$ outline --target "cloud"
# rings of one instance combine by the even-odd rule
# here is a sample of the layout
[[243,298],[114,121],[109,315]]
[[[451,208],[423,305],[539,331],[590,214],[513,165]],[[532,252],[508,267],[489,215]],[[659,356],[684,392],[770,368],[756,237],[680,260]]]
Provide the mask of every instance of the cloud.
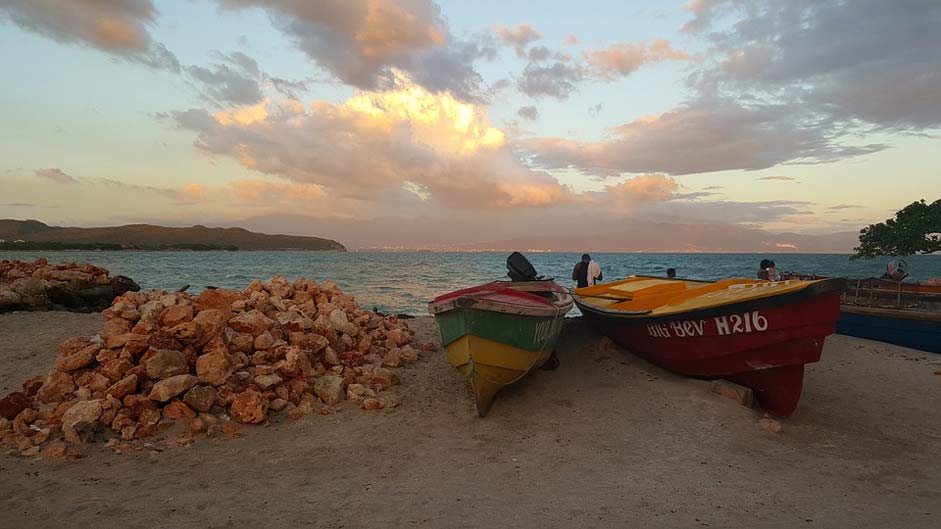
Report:
[[208,96],[214,101],[222,103],[249,104],[255,103],[261,100],[263,96],[257,79],[251,78],[242,73],[238,72],[224,64],[216,64],[207,68],[199,66],[190,66],[186,68],[187,73],[202,83]]
[[678,175],[737,169],[755,170],[768,168],[785,162],[826,162],[877,151],[886,146],[880,145],[848,146],[840,143],[826,126],[811,126],[789,106],[762,104],[748,107],[727,99],[700,99],[675,108],[658,116],[650,116],[613,128],[609,138],[598,142],[578,142],[562,138],[536,138],[521,140],[519,145],[529,153],[530,163],[545,169],[559,169],[574,168],[586,173],[602,176],[609,176],[625,173],[664,173]]
[[517,55],[523,59],[526,55],[525,48],[531,43],[539,39],[543,36],[528,24],[521,24],[514,27],[500,26],[494,29],[495,34],[505,43],[513,47]]
[[576,35],[572,34],[568,34],[563,42],[568,45],[576,45],[580,44],[580,41]]
[[322,199],[325,195],[322,187],[314,184],[302,184],[290,182],[275,182],[256,180],[236,180],[228,184],[228,192],[239,201],[259,204],[278,203],[291,200],[299,200],[306,201]]
[[629,75],[645,64],[675,60],[684,61],[692,58],[684,52],[673,49],[668,41],[664,39],[657,39],[648,44],[642,43],[622,43],[614,44],[605,49],[584,52],[585,59],[591,67],[594,75],[600,78],[609,80]]
[[244,167],[299,184],[313,184],[334,198],[371,201],[379,204],[419,200],[425,192],[431,205],[463,209],[471,208],[540,207],[572,200],[573,192],[547,173],[526,168],[516,161],[501,130],[491,127],[485,113],[480,107],[459,101],[450,94],[429,92],[400,73],[395,82],[396,89],[381,92],[361,91],[341,105],[316,100],[308,108],[291,99],[277,104],[269,101],[214,113],[198,109],[173,113],[178,127],[196,132],[196,148],[209,155],[234,158]]
[[770,181],[795,181],[795,179],[791,177],[785,176],[767,176],[763,177],[757,179],[759,180]]
[[[632,73],[645,64],[673,60],[690,60],[689,56],[672,48],[668,41],[661,38],[650,43],[621,43],[612,45],[605,49],[582,52],[583,60],[574,60],[569,55],[551,50],[545,46],[532,47],[526,55],[520,47],[516,52],[522,57],[529,59],[517,82],[518,90],[531,97],[540,97],[547,96],[565,100],[577,90],[577,85],[586,80],[595,80],[605,82],[611,82]],[[554,61],[550,64],[545,63],[550,60]]]
[[588,108],[588,112],[590,116],[595,116],[599,115],[603,108],[603,104],[602,103],[598,103],[597,105],[592,106]]
[[103,177],[81,179],[83,184],[105,186],[122,190],[123,191],[139,193],[154,194],[170,199],[178,203],[189,204],[201,201],[206,198],[207,187],[205,185],[196,183],[189,184],[179,189],[166,187],[141,185],[130,183],[115,179]]
[[840,205],[836,205],[828,207],[827,209],[831,211],[836,211],[848,209],[860,208],[863,207],[858,205],[844,204],[838,204]]
[[45,179],[58,184],[75,184],[80,182],[76,178],[64,172],[57,168],[48,168],[46,169],[40,169],[34,171],[35,176]]
[[534,106],[524,106],[519,108],[517,112],[518,116],[524,119],[532,121],[539,119],[539,114],[538,109]]
[[256,7],[267,10],[275,27],[290,37],[295,45],[321,67],[343,82],[362,89],[389,88],[394,81],[393,69],[407,72],[412,79],[431,90],[448,90],[467,100],[478,100],[482,79],[473,67],[474,60],[496,56],[486,37],[464,40],[452,37],[437,5],[429,0],[354,0],[315,2],[302,2],[294,0],[218,0],[223,7],[234,9]]
[[105,2],[94,0],[6,0],[0,4],[0,14],[5,14],[10,21],[22,28],[60,42],[88,46],[127,60],[175,72],[181,71],[179,61],[163,44],[153,41],[147,27],[155,22],[158,13],[150,0],[112,0]]
[[705,69],[696,78],[696,83],[712,90],[747,92],[753,96],[778,98],[797,108],[803,107],[838,120],[863,122],[880,127],[921,130],[941,126],[941,32],[936,31],[941,23],[941,2],[920,0],[900,0],[888,3],[880,0],[857,0],[849,2],[791,2],[727,0],[696,0],[688,7],[694,18],[684,27],[689,34],[705,36],[711,44]]
[[607,198],[616,205],[620,205],[624,203],[662,202],[671,197],[679,186],[674,178],[660,174],[648,174],[634,177],[617,184],[606,187]]
[[530,61],[526,66],[517,82],[518,89],[525,94],[532,97],[550,96],[562,100],[566,99],[577,90],[576,83],[583,81],[584,76],[580,67],[576,65],[570,65],[563,62],[556,62],[548,66],[544,66]]

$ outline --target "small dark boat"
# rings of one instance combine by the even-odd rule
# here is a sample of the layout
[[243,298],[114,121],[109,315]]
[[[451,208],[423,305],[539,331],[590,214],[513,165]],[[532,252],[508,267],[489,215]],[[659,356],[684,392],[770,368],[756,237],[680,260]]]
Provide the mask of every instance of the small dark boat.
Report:
[[763,410],[785,418],[793,413],[801,395],[805,364],[819,361],[825,338],[834,332],[839,312],[840,292],[846,288],[842,278],[811,281],[762,281],[746,279],[733,279],[711,282],[636,276],[623,280],[575,290],[575,301],[589,324],[632,352],[672,371],[691,376],[725,378],[752,389]]

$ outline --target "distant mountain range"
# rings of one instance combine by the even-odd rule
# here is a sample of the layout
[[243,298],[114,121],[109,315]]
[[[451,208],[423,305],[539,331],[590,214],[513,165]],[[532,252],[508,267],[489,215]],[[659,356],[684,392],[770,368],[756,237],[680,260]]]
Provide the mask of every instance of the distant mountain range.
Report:
[[583,224],[547,216],[539,218],[538,222],[516,223],[485,216],[470,220],[427,218],[386,217],[377,219],[332,219],[289,214],[252,217],[239,221],[238,225],[261,231],[276,231],[300,235],[308,233],[330,233],[353,249],[421,249],[463,251],[506,251],[510,250],[572,252],[629,252],[802,253],[851,253],[854,246],[858,245],[858,232],[845,231],[828,234],[779,233],[733,224],[677,223],[616,219],[587,219]]
[[144,224],[138,224],[110,227],[87,228],[50,226],[35,220],[0,219],[0,249],[123,249],[268,250],[347,251],[343,245],[333,240],[309,236],[275,235],[252,232],[242,228],[211,228],[204,226],[180,227],[168,227]]

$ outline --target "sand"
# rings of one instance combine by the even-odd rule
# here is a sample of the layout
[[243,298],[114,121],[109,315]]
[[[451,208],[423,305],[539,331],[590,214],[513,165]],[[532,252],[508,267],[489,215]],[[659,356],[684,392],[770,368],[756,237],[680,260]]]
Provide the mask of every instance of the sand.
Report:
[[[760,414],[710,392],[708,382],[675,376],[620,350],[598,351],[599,337],[577,320],[567,323],[559,354],[563,366],[555,372],[539,371],[499,395],[487,419],[478,418],[464,380],[437,354],[427,354],[417,365],[397,370],[403,382],[393,390],[404,396],[402,407],[368,412],[346,405],[336,414],[245,428],[241,439],[219,441],[202,439],[189,447],[160,452],[112,453],[100,445],[82,448],[85,457],[77,461],[37,461],[0,454],[0,528],[64,527],[555,527],[908,527],[941,527],[941,391],[941,356],[843,336],[829,337],[820,363],[809,366],[802,403],[778,434],[759,427]],[[101,316],[63,313],[15,313],[0,316],[0,389],[10,392],[25,376],[46,372],[56,356],[56,343],[69,336],[97,331]],[[433,319],[411,320],[420,341],[437,340]]]

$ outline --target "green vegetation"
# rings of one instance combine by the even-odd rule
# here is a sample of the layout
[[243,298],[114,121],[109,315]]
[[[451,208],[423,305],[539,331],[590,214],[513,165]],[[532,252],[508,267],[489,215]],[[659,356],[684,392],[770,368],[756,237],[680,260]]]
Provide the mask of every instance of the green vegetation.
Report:
[[106,250],[110,251],[127,250],[152,251],[178,251],[182,250],[195,251],[238,251],[238,247],[231,245],[201,244],[189,244],[127,245],[107,243],[80,243],[46,242],[26,241],[22,242],[0,242],[0,250],[19,250],[23,251],[42,250],[89,250]]
[[924,200],[914,202],[897,212],[894,219],[888,219],[884,222],[871,225],[861,230],[859,238],[860,246],[853,249],[856,253],[850,259],[889,256],[897,257],[918,254],[928,254],[941,251],[941,199],[939,199],[928,205]]
[[[219,250],[262,250],[345,251],[344,246],[334,240],[303,236],[275,235],[251,232],[242,228],[211,228],[204,226],[180,227],[167,227],[141,224],[107,227],[86,228],[49,226],[39,221],[25,220],[0,219],[0,240],[7,241],[0,244],[0,249],[39,250],[74,249],[103,250],[189,250],[196,251]],[[12,242],[18,240],[26,241],[20,243]]]

